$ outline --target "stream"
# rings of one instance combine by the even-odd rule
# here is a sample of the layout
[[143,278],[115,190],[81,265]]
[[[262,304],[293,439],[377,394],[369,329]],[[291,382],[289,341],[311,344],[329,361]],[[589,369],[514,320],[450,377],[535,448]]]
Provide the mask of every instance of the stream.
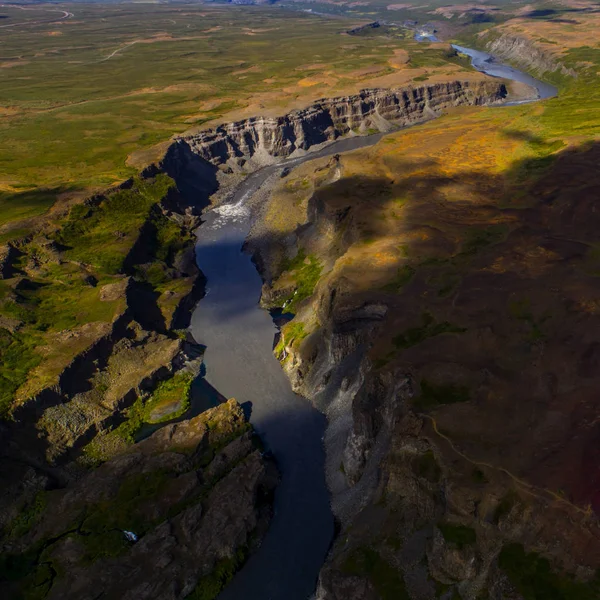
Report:
[[[306,600],[314,593],[318,575],[334,536],[334,524],[324,472],[324,450],[322,442],[327,420],[310,402],[296,395],[272,351],[276,328],[269,313],[258,306],[262,281],[249,255],[242,252],[242,246],[252,224],[252,215],[247,202],[271,175],[310,160],[373,145],[384,136],[380,133],[339,140],[317,151],[264,168],[252,174],[238,186],[229,202],[203,213],[204,222],[197,231],[197,262],[207,279],[206,295],[193,312],[190,330],[197,342],[205,346],[206,382],[226,398],[235,397],[250,414],[250,421],[276,459],[281,473],[281,481],[275,493],[273,519],[263,543],[220,595],[219,600]],[[490,60],[489,55],[460,47],[455,48],[472,57],[474,67],[491,75],[530,83],[533,79],[540,98],[551,97],[550,86],[512,68]]]

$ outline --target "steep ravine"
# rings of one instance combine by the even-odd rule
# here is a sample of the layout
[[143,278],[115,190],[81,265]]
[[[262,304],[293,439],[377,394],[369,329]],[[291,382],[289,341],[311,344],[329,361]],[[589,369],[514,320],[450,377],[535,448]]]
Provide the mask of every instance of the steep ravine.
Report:
[[527,38],[509,33],[503,33],[491,40],[486,42],[486,49],[493,55],[510,62],[516,64],[529,71],[542,75],[548,73],[553,73],[557,72],[563,75],[572,76],[576,75],[575,71],[564,66],[556,56],[544,49]]
[[[226,203],[204,214],[204,223],[198,230],[197,262],[207,279],[207,294],[194,313],[191,329],[196,340],[205,346],[206,380],[225,396],[233,396],[247,406],[252,423],[278,461],[282,476],[275,498],[273,522],[261,547],[222,594],[222,598],[306,600],[313,590],[333,533],[333,523],[325,481],[322,439],[326,423],[322,415],[309,403],[294,394],[271,350],[275,329],[267,312],[258,308],[261,281],[247,255],[239,253],[251,224],[251,212],[246,205],[263,183],[301,162],[375,143],[381,135],[347,137],[354,131],[366,133],[381,132],[434,118],[441,110],[464,104],[479,105],[500,102],[507,94],[503,82],[456,82],[399,90],[368,90],[356,96],[324,101],[277,119],[251,119],[178,139],[168,151],[163,166],[190,195],[209,195]],[[260,169],[237,186],[232,197],[225,195],[246,172]],[[306,397],[317,399],[313,389],[305,388]]]

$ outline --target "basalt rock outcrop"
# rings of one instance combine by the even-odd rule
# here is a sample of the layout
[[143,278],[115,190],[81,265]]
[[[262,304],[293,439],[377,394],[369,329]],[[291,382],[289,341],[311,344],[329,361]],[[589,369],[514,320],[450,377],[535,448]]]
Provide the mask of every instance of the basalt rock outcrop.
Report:
[[507,92],[503,83],[491,81],[455,81],[394,90],[367,89],[354,96],[320,100],[308,107],[277,118],[257,117],[227,124],[195,134],[178,138],[167,153],[164,163],[180,173],[194,163],[193,155],[204,160],[204,167],[194,167],[199,175],[210,171],[210,165],[236,171],[270,164],[287,157],[301,154],[311,148],[353,133],[388,131],[395,127],[407,126],[435,117],[441,110],[460,105],[480,105],[503,101]]

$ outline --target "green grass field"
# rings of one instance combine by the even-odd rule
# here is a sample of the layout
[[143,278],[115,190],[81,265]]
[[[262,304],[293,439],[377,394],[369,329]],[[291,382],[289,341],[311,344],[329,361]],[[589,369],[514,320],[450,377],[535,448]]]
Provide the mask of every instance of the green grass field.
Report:
[[[378,40],[352,39],[339,34],[352,23],[278,9],[247,7],[65,4],[75,17],[60,22],[36,24],[4,29],[0,43],[0,224],[44,213],[58,194],[100,188],[125,179],[138,169],[127,165],[128,155],[168,140],[170,136],[253,103],[267,107],[287,104],[311,90],[312,85],[296,88],[296,83],[320,70],[337,77],[381,62],[384,66],[392,52]],[[11,9],[1,9],[0,14],[10,13]]]

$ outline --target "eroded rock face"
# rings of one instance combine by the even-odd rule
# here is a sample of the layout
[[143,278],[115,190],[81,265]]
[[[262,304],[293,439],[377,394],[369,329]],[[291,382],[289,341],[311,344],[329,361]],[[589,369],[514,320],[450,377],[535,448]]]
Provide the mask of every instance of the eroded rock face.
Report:
[[561,64],[553,55],[545,51],[526,38],[521,37],[508,34],[504,34],[487,44],[487,50],[493,55],[506,60],[518,63],[528,70],[532,70],[541,74],[558,71],[566,75],[575,76],[575,72]]
[[[233,399],[188,421],[165,427],[119,456],[107,462],[64,489],[44,492],[38,495],[44,509],[32,515],[26,527],[9,528],[2,542],[3,570],[20,565],[14,581],[0,583],[3,598],[37,589],[46,598],[92,599],[99,597],[142,599],[180,599],[210,583],[206,578],[219,565],[234,571],[246,553],[258,544],[270,520],[270,498],[277,479],[276,469],[256,449],[241,408]],[[140,538],[134,544],[125,539],[124,530],[134,532]]]
[[[344,179],[344,164],[323,166],[331,176],[305,164],[286,177],[285,189],[274,192],[278,211],[293,218],[271,234],[254,235],[247,246],[261,255],[257,262],[266,274],[264,301],[271,306],[293,295],[303,277],[302,267],[289,267],[295,249],[323,267],[311,295],[295,306],[296,318],[283,328],[278,355],[296,391],[313,400],[328,415],[329,425],[325,438],[328,483],[341,530],[320,576],[317,600],[338,600],[395,597],[423,600],[458,597],[520,600],[530,579],[519,569],[535,563],[551,574],[548,589],[573,585],[575,597],[597,597],[598,583],[593,574],[600,563],[597,487],[590,475],[596,472],[597,406],[594,399],[598,343],[593,339],[600,313],[588,303],[597,296],[598,281],[579,270],[586,260],[580,239],[594,239],[598,145],[586,152],[565,150],[530,191],[535,206],[526,214],[490,208],[492,200],[498,201],[506,183],[501,177],[477,190],[482,218],[505,219],[507,236],[472,250],[462,238],[439,236],[440,226],[458,222],[455,204],[446,212],[440,199],[447,175],[427,179],[428,193],[420,171],[394,192],[394,181],[368,173]],[[418,197],[400,219],[392,203],[404,190],[417,188]],[[443,256],[461,260],[461,278],[447,291],[450,263],[438,259]],[[398,246],[407,228],[414,228],[412,255]],[[379,223],[384,236],[398,223],[389,246],[375,236]],[[469,202],[464,230],[470,230],[475,204]],[[383,267],[389,249],[395,258],[391,268]],[[263,213],[276,224],[272,202]],[[346,159],[356,174],[356,155]],[[510,300],[527,294],[522,305]],[[573,172],[585,173],[585,179],[572,177]],[[376,159],[385,162],[383,148]]]
[[[494,82],[482,82],[456,81],[395,90],[375,89],[362,90],[358,95],[319,100],[305,109],[294,111],[284,116],[276,118],[257,117],[227,124],[189,136],[177,139],[176,145],[188,146],[192,152],[213,165],[227,165],[234,170],[249,160],[256,165],[268,164],[323,143],[332,141],[351,132],[388,131],[394,126],[404,126],[431,118],[442,109],[466,104],[477,105],[501,101],[506,95],[505,84]],[[178,153],[173,149],[172,154]]]

